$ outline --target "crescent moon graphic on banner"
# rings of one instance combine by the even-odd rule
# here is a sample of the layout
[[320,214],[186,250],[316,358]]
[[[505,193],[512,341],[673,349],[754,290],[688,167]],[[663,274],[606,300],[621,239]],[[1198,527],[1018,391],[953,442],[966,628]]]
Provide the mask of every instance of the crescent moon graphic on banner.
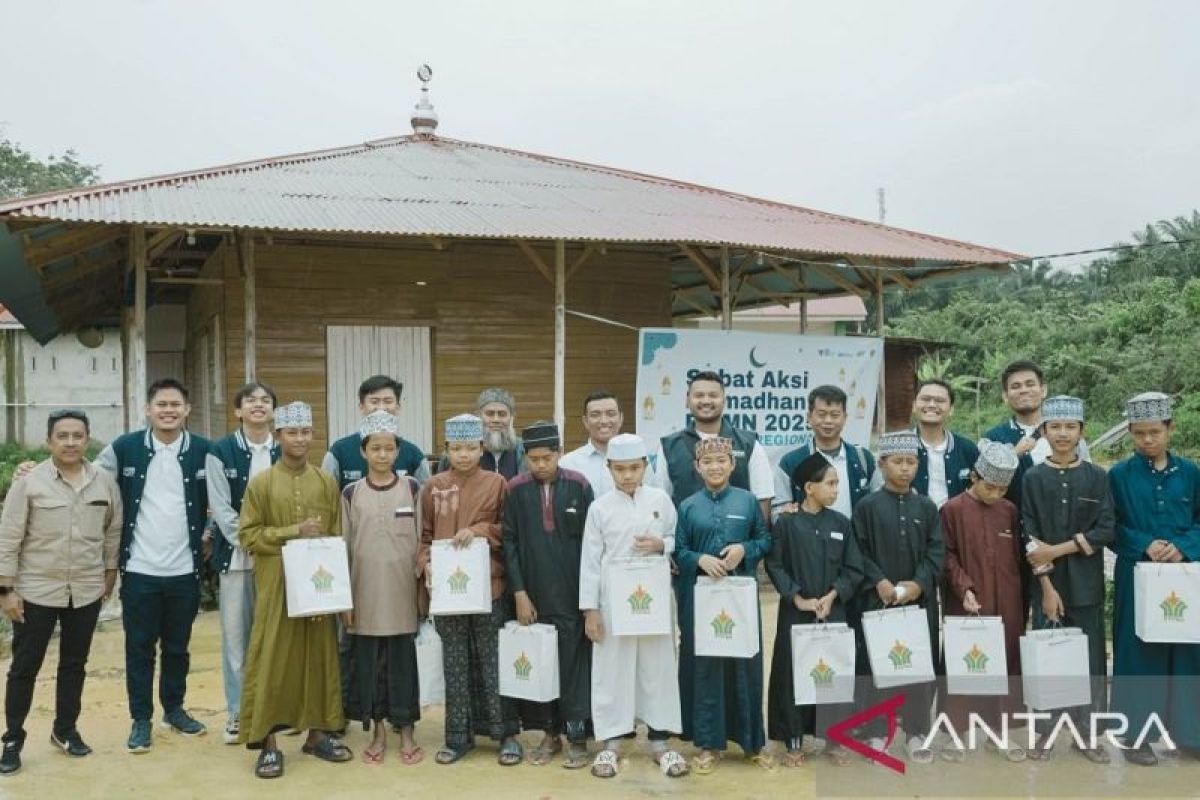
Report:
[[759,362],[756,358],[755,354],[756,346],[751,349],[749,356],[749,360],[754,367],[759,368],[766,366],[766,362]]

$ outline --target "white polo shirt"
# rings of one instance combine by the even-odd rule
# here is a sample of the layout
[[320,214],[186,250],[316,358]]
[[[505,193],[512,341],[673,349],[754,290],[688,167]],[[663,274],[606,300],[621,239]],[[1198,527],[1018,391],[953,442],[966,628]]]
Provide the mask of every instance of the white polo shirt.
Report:
[[193,556],[190,545],[187,510],[182,469],[178,457],[184,436],[180,435],[172,444],[164,444],[151,434],[154,453],[147,468],[144,488],[138,508],[129,557],[126,567],[127,571],[158,577],[171,577],[192,574],[194,570]]

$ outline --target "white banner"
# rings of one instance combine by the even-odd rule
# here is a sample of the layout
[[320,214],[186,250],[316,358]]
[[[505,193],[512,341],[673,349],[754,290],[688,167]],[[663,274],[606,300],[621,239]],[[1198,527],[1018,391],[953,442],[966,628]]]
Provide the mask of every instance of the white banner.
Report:
[[773,461],[810,438],[807,422],[807,393],[818,385],[831,384],[841,388],[848,394],[848,419],[843,436],[850,442],[868,443],[876,399],[883,346],[880,339],[842,336],[826,337],[750,332],[649,328],[640,330],[636,403],[636,433],[651,442],[689,425],[686,399],[688,380],[697,372],[710,370],[721,373],[726,390],[726,417],[734,427],[755,431]]

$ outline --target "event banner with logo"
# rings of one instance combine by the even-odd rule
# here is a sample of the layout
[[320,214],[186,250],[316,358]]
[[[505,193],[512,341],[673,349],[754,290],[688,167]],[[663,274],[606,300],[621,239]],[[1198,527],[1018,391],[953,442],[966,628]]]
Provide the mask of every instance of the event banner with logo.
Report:
[[726,389],[726,418],[736,427],[755,431],[773,461],[811,436],[806,420],[808,391],[824,383],[839,386],[848,394],[848,419],[843,436],[849,441],[867,444],[873,417],[883,348],[881,340],[876,338],[650,328],[640,330],[636,404],[637,434],[652,442],[689,424],[686,400],[688,380],[700,371],[711,370],[721,375]]

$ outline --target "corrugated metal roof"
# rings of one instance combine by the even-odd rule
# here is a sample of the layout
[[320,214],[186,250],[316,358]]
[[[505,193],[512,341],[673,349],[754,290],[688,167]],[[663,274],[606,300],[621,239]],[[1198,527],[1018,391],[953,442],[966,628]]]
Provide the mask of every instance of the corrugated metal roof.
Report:
[[0,202],[0,215],[57,221],[192,227],[237,227],[276,231],[650,243],[678,242],[818,254],[836,254],[932,264],[1002,263],[1020,259],[1018,254],[657,177],[441,137],[405,136],[361,145]]

